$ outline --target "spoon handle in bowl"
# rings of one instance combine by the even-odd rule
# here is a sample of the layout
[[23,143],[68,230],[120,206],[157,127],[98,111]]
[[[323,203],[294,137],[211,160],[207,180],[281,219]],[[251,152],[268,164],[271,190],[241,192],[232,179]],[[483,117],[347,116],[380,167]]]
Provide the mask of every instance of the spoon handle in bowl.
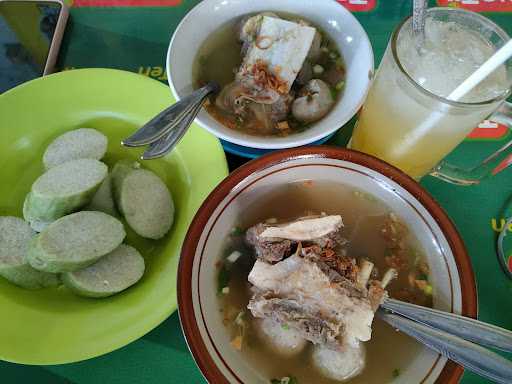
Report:
[[161,112],[129,137],[122,141],[122,145],[130,147],[136,147],[150,144],[160,139],[172,130],[198,106],[201,106],[208,95],[218,91],[219,87],[216,83],[210,82],[203,87],[198,89],[166,109]]
[[503,357],[485,348],[471,342],[445,332],[414,321],[398,315],[386,312],[385,310],[379,309],[377,313],[379,317],[395,328],[413,337],[426,346],[453,361],[461,365],[465,368],[481,376],[489,379],[501,384],[510,384],[512,381],[512,363]]
[[143,160],[147,160],[159,158],[167,154],[177,145],[188,129],[201,109],[202,104],[198,104],[195,109],[188,114],[182,119],[180,121],[178,125],[163,137],[150,145],[140,158]]
[[470,318],[455,314],[424,307],[391,299],[386,299],[382,306],[386,310],[399,314],[408,318],[436,328],[478,344],[508,352],[512,352],[512,332],[508,330]]

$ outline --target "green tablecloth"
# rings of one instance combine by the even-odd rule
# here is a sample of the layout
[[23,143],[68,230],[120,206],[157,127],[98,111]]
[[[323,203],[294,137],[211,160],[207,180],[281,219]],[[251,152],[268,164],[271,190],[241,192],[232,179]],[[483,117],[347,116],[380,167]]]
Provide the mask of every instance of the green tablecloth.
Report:
[[[67,69],[89,67],[110,67],[134,71],[166,82],[165,69],[165,56],[169,39],[180,20],[199,0],[143,0],[139,1],[107,0],[75,0],[59,59],[59,69]],[[56,366],[25,366],[0,361],[0,383],[80,383],[108,384],[151,383],[197,383],[204,382],[189,353],[175,313],[161,325],[139,340],[110,354],[79,363]],[[468,248],[476,275],[478,287],[480,319],[512,330],[512,283],[502,271],[495,254],[495,239],[502,219],[501,210],[512,193],[512,169],[508,169],[476,187],[459,187],[447,184],[430,177],[425,178],[422,183],[446,210],[457,226]],[[340,0],[351,9],[369,34],[378,64],[392,30],[402,18],[411,13],[411,0],[367,0],[368,5],[358,5],[352,0]],[[473,7],[478,10],[495,10],[485,14],[512,34],[512,14],[504,11],[512,12],[512,0],[431,0],[429,5],[444,4]],[[500,144],[497,140],[476,140],[465,141],[450,157],[456,163],[475,164]],[[343,146],[351,133],[352,121],[330,142]],[[462,382],[466,384],[484,383],[486,381],[466,372]],[[232,169],[246,160],[228,155]],[[158,7],[139,6],[165,4]],[[103,5],[94,8],[89,5]],[[133,97],[138,97],[135,89]],[[125,4],[139,5],[129,7]]]

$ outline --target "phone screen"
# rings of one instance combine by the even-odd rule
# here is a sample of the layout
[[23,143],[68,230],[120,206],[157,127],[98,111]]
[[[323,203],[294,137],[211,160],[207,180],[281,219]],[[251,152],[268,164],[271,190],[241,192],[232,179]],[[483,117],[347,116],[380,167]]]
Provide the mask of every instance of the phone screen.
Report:
[[59,3],[30,1],[0,1],[0,93],[27,81],[43,75],[50,48],[61,10]]

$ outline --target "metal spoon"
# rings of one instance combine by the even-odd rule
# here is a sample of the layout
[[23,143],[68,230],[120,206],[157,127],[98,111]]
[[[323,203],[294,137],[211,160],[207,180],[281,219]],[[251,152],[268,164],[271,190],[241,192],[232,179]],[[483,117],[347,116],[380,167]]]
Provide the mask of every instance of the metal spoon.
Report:
[[[166,137],[170,140],[174,140],[179,141],[194,119],[206,99],[210,94],[218,92],[220,88],[218,84],[214,82],[209,83],[193,92],[178,102],[167,108],[152,119],[133,134],[121,142],[122,145],[130,147],[137,147],[152,144]],[[158,145],[159,151],[161,157],[168,152],[163,152],[163,142]],[[156,153],[156,145],[148,156],[148,158],[155,158],[154,153]],[[180,127],[180,134],[169,134],[175,129]],[[168,144],[166,146],[170,150],[175,146]],[[189,117],[194,114],[194,118]]]
[[461,365],[467,369],[481,376],[502,384],[508,384],[512,382],[512,363],[503,357],[474,343],[440,330],[409,319],[399,315],[390,313],[383,309],[379,309],[376,314],[382,319],[395,328],[413,337],[431,349]]
[[507,352],[512,352],[512,332],[508,330],[467,317],[430,308],[428,308],[387,298],[380,307],[406,317],[410,319],[427,325],[449,333],[462,338],[485,346],[498,349]]
[[178,143],[184,135],[195,118],[200,111],[203,104],[198,104],[194,109],[183,117],[172,130],[156,141],[152,142],[140,158],[143,160],[148,160],[161,157],[170,152]]

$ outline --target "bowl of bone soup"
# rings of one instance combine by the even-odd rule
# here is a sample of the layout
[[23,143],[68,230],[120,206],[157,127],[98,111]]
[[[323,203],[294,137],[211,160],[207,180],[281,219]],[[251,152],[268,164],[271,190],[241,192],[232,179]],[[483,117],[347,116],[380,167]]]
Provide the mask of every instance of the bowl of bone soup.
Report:
[[463,369],[405,335],[396,331],[374,315],[380,304],[389,297],[468,316],[476,317],[476,294],[474,278],[469,259],[459,234],[442,209],[417,183],[400,171],[373,157],[354,151],[329,147],[313,147],[287,150],[266,155],[243,166],[233,173],[213,191],[195,216],[184,243],[179,267],[178,296],[180,320],[191,351],[199,367],[210,383],[304,383],[334,384],[342,382],[357,384],[459,382]]
[[169,46],[167,61],[167,69],[170,86],[177,99],[181,99],[206,83],[213,81],[221,86],[221,91],[209,98],[197,118],[199,124],[220,138],[235,144],[260,149],[274,149],[294,147],[309,144],[329,136],[351,119],[363,103],[373,70],[373,53],[367,35],[357,20],[337,2],[330,0],[301,1],[283,0],[244,1],[224,0],[205,0],[198,4],[183,20],[176,30]]

